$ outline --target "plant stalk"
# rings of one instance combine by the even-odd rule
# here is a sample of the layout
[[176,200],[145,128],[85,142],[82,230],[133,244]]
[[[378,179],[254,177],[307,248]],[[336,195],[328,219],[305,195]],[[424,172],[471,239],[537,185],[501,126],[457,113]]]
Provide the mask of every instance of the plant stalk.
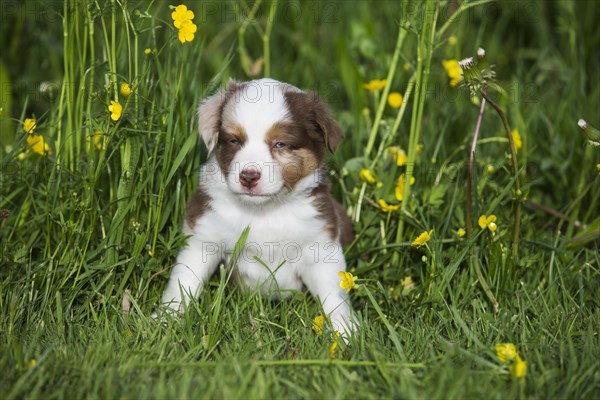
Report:
[[466,226],[467,238],[471,236],[473,219],[472,202],[472,198],[473,194],[472,190],[473,172],[473,168],[475,152],[479,134],[485,108],[486,101],[483,97],[481,104],[473,139],[469,155],[468,168],[466,204]]
[[518,257],[518,249],[520,238],[520,226],[521,200],[522,194],[520,189],[519,170],[516,150],[514,142],[506,116],[502,110],[488,95],[485,91],[480,91],[482,96],[496,111],[502,121],[509,144],[510,151],[513,171],[515,177],[514,190],[515,201],[513,207],[514,216],[513,227],[513,233],[512,254],[515,259]]

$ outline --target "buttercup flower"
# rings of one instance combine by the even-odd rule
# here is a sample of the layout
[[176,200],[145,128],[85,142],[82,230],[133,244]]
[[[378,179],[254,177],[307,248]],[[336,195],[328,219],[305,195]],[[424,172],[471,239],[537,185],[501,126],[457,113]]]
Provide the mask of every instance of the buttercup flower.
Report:
[[481,215],[478,220],[478,224],[482,229],[486,229],[486,228],[490,229],[490,231],[494,232],[497,228],[496,224],[495,223],[496,219],[495,215],[492,214],[488,216],[484,215]]
[[[403,199],[405,185],[406,177],[405,179],[405,174],[401,174],[398,180],[397,184],[395,188],[395,194],[396,198],[398,201],[402,201]],[[413,175],[410,178],[410,185],[412,185],[415,183],[415,179]]]
[[334,341],[331,346],[328,353],[329,357],[330,361],[331,360],[335,359],[335,351],[338,345],[336,341]]
[[111,118],[114,122],[115,121],[119,120],[122,114],[122,106],[120,103],[111,100],[109,107],[108,105],[108,110],[111,114]]
[[[103,149],[104,140],[104,136],[101,132],[97,131],[92,135],[93,139],[93,143],[95,148],[99,150]],[[89,149],[92,141],[90,137],[86,137],[87,147],[89,151]]]
[[396,161],[398,166],[403,166],[407,164],[408,158],[406,152],[402,149],[396,146],[393,146],[388,148],[388,150],[391,154],[394,161]]
[[449,85],[452,87],[456,87],[462,78],[462,71],[458,61],[455,59],[450,60],[443,60],[442,63],[450,79]]
[[184,21],[186,22],[182,23],[180,30],[179,28],[178,38],[183,45],[186,41],[191,42],[194,38],[194,33],[197,31],[197,27],[193,22],[189,21]]
[[522,147],[522,141],[521,137],[517,128],[516,128],[512,130],[512,136],[515,148],[515,151],[518,152]]
[[314,319],[313,321],[312,328],[314,332],[320,335],[323,335],[323,328],[325,319],[323,315],[317,315]]
[[45,142],[44,138],[40,135],[34,134],[36,135],[28,135],[27,139],[27,143],[31,146],[31,150],[35,153],[40,155],[51,154],[50,146]]
[[387,212],[392,212],[397,211],[400,207],[400,205],[393,205],[387,204],[386,200],[380,199],[379,198],[378,203],[382,211]]
[[175,10],[171,15],[174,22],[174,26],[179,29],[180,29],[185,22],[190,21],[195,17],[193,11],[187,9],[187,6],[183,5],[180,5],[175,8]]
[[361,169],[360,174],[359,172],[359,177],[361,181],[369,183],[369,184],[373,184],[377,182],[376,178],[373,175],[369,169]]
[[355,282],[358,278],[350,273],[351,272],[340,271],[339,273],[338,271],[338,276],[342,279],[340,283],[340,287],[344,289],[346,289],[346,293],[349,293],[351,289],[356,288],[357,286]]
[[505,363],[509,363],[514,360],[518,356],[515,344],[509,343],[498,343],[495,347],[497,357],[501,362]]
[[399,108],[402,104],[403,100],[403,96],[398,92],[393,92],[389,94],[387,101],[391,108]]
[[465,229],[461,228],[460,227],[457,231],[457,236],[460,238],[464,237],[466,233]]
[[523,361],[520,357],[521,356],[517,355],[516,358],[512,364],[511,363],[510,370],[511,374],[513,377],[518,379],[523,377],[526,375],[527,367],[527,361]]
[[152,50],[151,48],[147,48],[144,50],[144,54],[146,55],[150,55],[152,54]]
[[500,343],[495,346],[497,358],[504,364],[511,364],[509,369],[512,376],[518,379],[523,377],[526,375],[527,363],[526,361],[522,360],[518,353],[514,344],[510,343]]
[[37,125],[37,122],[35,118],[26,118],[23,124],[23,127],[25,131],[31,134],[33,132]]
[[375,91],[382,91],[385,86],[387,82],[387,80],[383,79],[381,80],[372,80],[367,83],[363,84],[363,86],[366,90],[374,92]]
[[128,83],[124,82],[123,82],[120,87],[120,94],[125,97],[127,97],[131,94],[132,90],[131,86]]
[[174,22],[174,26],[179,29],[178,36],[179,41],[183,44],[186,42],[190,42],[194,39],[194,35],[197,30],[197,27],[192,21],[194,17],[194,13],[190,10],[189,11],[185,5],[178,5],[172,14],[172,18]]
[[410,276],[407,276],[403,279],[402,279],[400,283],[403,289],[408,290],[414,288],[415,286],[414,282]]
[[27,364],[27,368],[32,368],[36,366],[37,364],[37,363],[36,359],[31,359]]
[[411,244],[411,246],[419,248],[426,244],[430,239],[431,236],[433,232],[433,230],[428,231],[430,232],[425,231],[418,236]]

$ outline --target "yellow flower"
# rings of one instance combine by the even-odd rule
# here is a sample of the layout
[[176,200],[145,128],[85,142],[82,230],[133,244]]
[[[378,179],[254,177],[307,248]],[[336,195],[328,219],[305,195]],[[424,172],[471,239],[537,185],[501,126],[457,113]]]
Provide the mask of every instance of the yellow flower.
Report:
[[386,200],[380,199],[379,198],[378,203],[382,211],[387,212],[392,212],[397,211],[400,207],[400,205],[395,205],[387,204]]
[[184,23],[191,21],[194,17],[193,11],[187,9],[186,5],[180,5],[175,8],[175,10],[171,15],[174,22],[174,26],[179,29],[181,29]]
[[115,121],[119,120],[122,114],[122,106],[120,103],[111,100],[109,107],[108,105],[108,110],[111,114],[111,118],[114,122]]
[[399,108],[402,104],[403,100],[403,96],[399,93],[397,92],[393,92],[389,94],[387,101],[391,108]]
[[418,236],[411,244],[411,246],[419,248],[420,247],[424,245],[429,241],[431,236],[433,232],[433,230],[428,231],[430,232],[425,231]]
[[518,356],[515,344],[509,343],[499,343],[495,345],[496,354],[497,358],[502,362],[507,364],[513,361]]
[[31,359],[27,364],[27,368],[31,368],[35,367],[37,363],[36,359]]
[[527,362],[521,359],[521,358],[517,352],[515,344],[510,343],[500,343],[495,346],[497,358],[504,364],[511,364],[509,369],[512,376],[518,379],[524,377],[526,374],[527,366]]
[[26,118],[24,122],[23,127],[26,132],[32,134],[37,125],[37,122],[35,118]]
[[385,86],[387,82],[387,80],[383,79],[381,80],[372,80],[367,83],[363,84],[363,86],[366,90],[374,92],[375,91],[382,91]]
[[151,48],[147,48],[144,50],[144,54],[146,55],[150,55],[152,54],[152,50]]
[[455,58],[451,60],[443,60],[442,63],[450,79],[449,85],[452,87],[456,87],[462,78],[462,71],[458,62]]
[[488,216],[484,215],[481,215],[478,220],[478,225],[483,229],[489,228],[493,233],[497,228],[497,227],[495,223],[496,219],[495,215],[492,214]]
[[40,155],[51,154],[51,150],[49,146],[41,135],[28,135],[27,139],[27,143],[31,146],[31,150],[35,153]]
[[515,149],[515,152],[518,152],[522,147],[522,141],[521,137],[517,128],[516,128],[512,130],[512,137]]
[[466,233],[465,229],[461,228],[460,227],[457,231],[457,236],[460,238],[464,237]]
[[197,30],[197,26],[191,21],[184,21],[181,26],[179,30],[178,35],[179,40],[183,45],[186,41],[191,42],[194,38],[194,34]]
[[408,276],[403,279],[402,279],[400,283],[403,289],[407,290],[415,287],[415,285],[411,277],[409,276]]
[[402,149],[396,146],[393,146],[388,148],[388,150],[392,155],[393,160],[396,161],[398,166],[403,166],[407,164],[408,158],[406,152]]
[[[93,139],[93,142],[96,149],[100,150],[103,148],[104,142],[104,136],[101,132],[97,131],[92,135]],[[86,140],[88,150],[89,150],[91,142],[90,137],[87,137]]]
[[334,341],[331,346],[328,353],[329,359],[331,360],[335,359],[335,351],[338,345],[337,341]]
[[323,328],[325,319],[323,315],[317,315],[314,319],[313,321],[312,328],[314,332],[320,335],[323,335]]
[[360,180],[367,183],[372,184],[376,183],[376,179],[373,175],[369,169],[361,169],[359,176]]
[[131,86],[128,83],[124,82],[123,82],[120,87],[120,94],[125,97],[127,97],[131,94],[132,90]]
[[523,361],[518,354],[517,355],[513,363],[511,364],[510,369],[511,374],[513,377],[518,379],[523,377],[526,375],[527,367],[527,361]]
[[[398,180],[395,190],[395,194],[396,198],[398,201],[402,201],[403,199],[406,177],[405,179],[405,174],[401,174]],[[415,179],[413,175],[410,178],[410,183],[411,187],[415,182]]]
[[335,352],[338,346],[338,338],[340,338],[340,332],[336,330],[335,332],[334,330],[334,340],[332,344],[329,349],[328,355],[330,360],[334,360],[335,358]]
[[340,271],[339,273],[338,271],[338,276],[342,279],[340,282],[340,287],[344,289],[346,289],[346,293],[349,293],[351,289],[356,288],[357,286],[355,282],[357,279],[357,277],[352,275],[350,272]]
[[453,46],[457,44],[458,40],[456,36],[455,35],[451,35],[448,39],[448,44],[451,46]]

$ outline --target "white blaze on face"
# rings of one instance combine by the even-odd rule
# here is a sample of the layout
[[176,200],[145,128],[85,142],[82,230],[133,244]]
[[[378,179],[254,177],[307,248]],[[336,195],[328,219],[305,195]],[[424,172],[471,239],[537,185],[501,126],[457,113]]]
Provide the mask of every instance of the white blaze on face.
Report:
[[230,190],[243,196],[245,200],[255,203],[268,202],[268,197],[280,193],[284,188],[284,181],[280,164],[273,158],[271,144],[265,142],[266,134],[275,124],[289,121],[289,115],[284,97],[280,87],[281,83],[270,79],[249,82],[240,90],[236,91],[228,101],[223,112],[223,125],[233,124],[243,128],[245,135],[245,141],[237,151],[231,160],[229,167],[229,172],[226,176],[228,186]]

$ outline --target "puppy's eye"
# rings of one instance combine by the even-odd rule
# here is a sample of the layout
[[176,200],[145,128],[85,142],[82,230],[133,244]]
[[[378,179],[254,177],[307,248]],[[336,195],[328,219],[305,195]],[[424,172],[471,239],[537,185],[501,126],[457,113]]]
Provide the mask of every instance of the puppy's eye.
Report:
[[286,144],[282,142],[276,142],[273,147],[276,148],[282,148],[286,146]]
[[229,142],[230,144],[235,145],[240,145],[240,141],[237,139],[231,139]]

